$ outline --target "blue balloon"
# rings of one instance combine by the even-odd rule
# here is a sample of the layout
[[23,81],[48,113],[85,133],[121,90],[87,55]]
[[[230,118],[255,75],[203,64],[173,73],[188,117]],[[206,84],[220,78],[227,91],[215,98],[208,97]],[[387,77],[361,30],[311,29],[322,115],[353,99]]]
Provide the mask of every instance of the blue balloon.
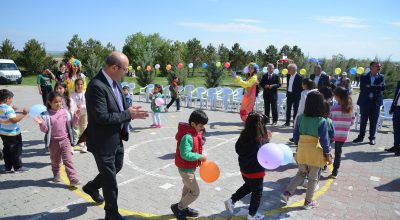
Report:
[[207,63],[203,63],[202,66],[203,69],[206,69],[207,67]]
[[41,115],[42,113],[47,111],[47,107],[41,104],[37,104],[32,106],[29,108],[29,116],[30,116],[34,118],[35,118]]
[[237,73],[235,72],[233,72],[232,76],[234,79],[237,75]]
[[286,165],[292,162],[293,160],[293,153],[291,149],[287,145],[281,144],[277,144],[277,146],[279,146],[282,151],[284,155],[284,157],[281,165]]
[[349,72],[351,72],[349,73],[353,75],[356,74],[357,70],[354,66],[353,68],[351,68]]

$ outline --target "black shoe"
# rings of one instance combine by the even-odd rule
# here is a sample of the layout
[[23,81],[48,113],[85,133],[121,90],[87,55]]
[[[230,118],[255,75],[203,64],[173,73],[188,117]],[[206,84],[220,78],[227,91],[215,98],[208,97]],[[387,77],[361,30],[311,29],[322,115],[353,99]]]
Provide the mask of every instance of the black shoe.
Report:
[[125,218],[118,213],[116,214],[111,214],[106,212],[105,219],[106,220],[125,220]]
[[375,145],[376,143],[375,139],[371,140],[370,140],[369,144],[371,145]]
[[199,215],[199,211],[196,210],[188,207],[189,208],[187,208],[184,210],[186,214],[187,217],[198,217]]
[[395,156],[400,156],[400,149],[399,149],[395,152]]
[[285,127],[289,127],[290,125],[290,123],[286,123],[281,126]]
[[179,210],[178,205],[179,204],[173,204],[172,206],[171,204],[171,209],[174,215],[177,219],[178,220],[187,220],[186,215],[186,214],[185,210]]
[[359,137],[358,137],[352,141],[354,142],[352,143],[358,143],[363,142],[363,138]]
[[93,189],[88,186],[91,182],[89,182],[81,188],[83,189],[82,190],[92,198],[94,202],[95,202],[99,204],[103,203],[104,201],[104,197],[99,194],[98,190]]
[[293,143],[294,141],[294,139],[293,138],[289,138],[289,141]]
[[277,122],[275,120],[272,124],[272,126],[276,126],[277,124]]
[[388,152],[396,152],[396,147],[392,146],[394,147],[388,148],[386,148],[385,151]]

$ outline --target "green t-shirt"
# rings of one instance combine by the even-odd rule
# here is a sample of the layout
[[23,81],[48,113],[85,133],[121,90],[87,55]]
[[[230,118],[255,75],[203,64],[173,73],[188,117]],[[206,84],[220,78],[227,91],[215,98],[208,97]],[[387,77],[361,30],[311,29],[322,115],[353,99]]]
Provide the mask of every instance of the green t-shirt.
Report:
[[[195,161],[200,159],[201,157],[201,155],[192,151],[193,145],[193,139],[190,134],[187,134],[182,137],[179,148],[180,154],[182,159],[188,161]],[[187,173],[188,172],[193,172],[197,169],[195,168],[190,168],[186,169],[182,168],[178,168],[179,171]]]
[[40,73],[37,77],[37,84],[41,86],[52,86],[52,80],[49,75],[41,73],[41,75]]

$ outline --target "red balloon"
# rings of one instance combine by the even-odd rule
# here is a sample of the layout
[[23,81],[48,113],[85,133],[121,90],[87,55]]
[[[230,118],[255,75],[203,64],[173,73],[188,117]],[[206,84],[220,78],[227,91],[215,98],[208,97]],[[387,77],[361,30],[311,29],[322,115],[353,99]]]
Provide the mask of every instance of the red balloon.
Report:
[[230,63],[229,62],[225,62],[224,65],[225,68],[229,68],[230,67]]
[[178,69],[182,69],[183,68],[183,64],[181,63],[178,64]]

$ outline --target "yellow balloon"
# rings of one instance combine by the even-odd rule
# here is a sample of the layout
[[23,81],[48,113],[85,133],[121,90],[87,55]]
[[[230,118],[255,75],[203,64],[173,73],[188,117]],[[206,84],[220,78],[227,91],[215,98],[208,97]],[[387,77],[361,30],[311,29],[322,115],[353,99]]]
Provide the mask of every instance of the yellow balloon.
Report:
[[140,71],[141,70],[141,66],[137,66],[137,70]]
[[338,75],[342,72],[341,68],[336,68],[335,70],[335,74]]
[[303,68],[303,69],[300,70],[300,74],[303,75],[305,75],[307,71]]
[[128,71],[131,71],[132,70],[132,66],[128,66]]
[[360,75],[364,73],[364,68],[362,67],[358,67],[357,69],[357,73]]
[[283,75],[287,75],[288,71],[288,69],[284,68],[283,70],[282,68],[282,73]]

